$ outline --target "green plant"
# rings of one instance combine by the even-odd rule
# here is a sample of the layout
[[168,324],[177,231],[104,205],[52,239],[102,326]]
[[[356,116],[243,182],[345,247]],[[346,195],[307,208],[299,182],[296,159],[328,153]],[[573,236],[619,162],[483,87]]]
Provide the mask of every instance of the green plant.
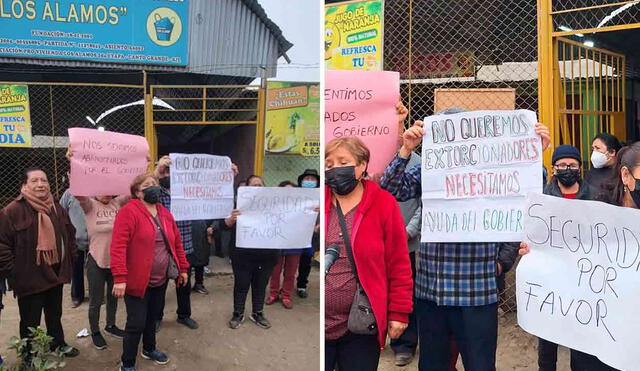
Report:
[[21,339],[16,337],[12,337],[9,342],[9,348],[16,352],[18,359],[17,365],[9,368],[0,367],[0,371],[38,371],[53,370],[65,367],[65,355],[71,351],[71,347],[60,348],[52,351],[51,346],[52,339],[43,329],[39,328],[29,328],[30,334],[30,338]]

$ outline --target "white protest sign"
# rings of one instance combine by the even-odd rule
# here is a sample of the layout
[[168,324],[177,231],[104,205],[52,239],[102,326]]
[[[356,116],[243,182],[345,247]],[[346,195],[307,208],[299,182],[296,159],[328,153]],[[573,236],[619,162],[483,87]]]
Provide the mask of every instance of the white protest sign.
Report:
[[304,248],[310,246],[318,213],[314,209],[319,206],[320,193],[318,189],[312,189],[285,187],[239,187],[238,192],[237,208],[242,212],[237,221],[236,242],[236,247],[253,248],[281,249]]
[[518,324],[526,331],[544,339],[587,353],[595,355],[603,362],[618,369],[627,370],[637,369],[640,361],[640,354],[634,351],[640,347],[640,317],[638,311],[640,296],[640,210],[617,207],[594,201],[569,200],[545,195],[529,194],[523,220],[525,228],[525,241],[529,244],[531,252],[523,257],[517,269],[516,278]]
[[423,210],[421,242],[491,242],[520,241],[522,236],[522,213],[527,192],[542,192],[542,154],[540,137],[535,134],[534,127],[537,121],[535,113],[527,110],[509,111],[476,111],[457,114],[433,116],[424,119],[425,134],[422,149],[422,169],[421,173]]
[[234,188],[233,183],[234,175],[231,169],[232,164],[229,157],[216,156],[205,154],[185,154],[171,153],[170,157],[171,161],[170,180],[171,184],[171,211],[176,221],[214,219],[224,218],[230,215],[234,205]]

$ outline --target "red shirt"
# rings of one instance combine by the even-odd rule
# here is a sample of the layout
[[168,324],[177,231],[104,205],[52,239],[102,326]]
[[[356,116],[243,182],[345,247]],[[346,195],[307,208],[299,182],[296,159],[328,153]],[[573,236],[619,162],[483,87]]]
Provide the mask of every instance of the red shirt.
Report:
[[577,193],[569,194],[564,194],[563,192],[562,196],[563,198],[570,199],[576,199],[577,195]]
[[[348,329],[348,319],[350,310],[355,294],[357,286],[356,279],[351,266],[343,239],[341,235],[341,229],[336,208],[332,205],[329,216],[326,239],[326,247],[337,243],[340,252],[338,258],[334,263],[325,279],[325,338],[328,340],[335,340],[345,335]],[[345,215],[345,219],[347,230],[351,234],[356,207],[350,211]]]
[[167,279],[167,273],[169,265],[169,255],[160,228],[157,228],[156,232],[154,252],[152,265],[149,283],[149,287],[159,287],[163,285]]

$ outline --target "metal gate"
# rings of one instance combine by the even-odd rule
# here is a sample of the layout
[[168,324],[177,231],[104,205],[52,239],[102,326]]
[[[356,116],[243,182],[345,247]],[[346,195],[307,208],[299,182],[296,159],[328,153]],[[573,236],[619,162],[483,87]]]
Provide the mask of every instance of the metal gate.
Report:
[[616,136],[621,140],[626,140],[625,115],[626,94],[625,85],[625,56],[617,53],[597,48],[584,46],[584,44],[564,38],[556,38],[554,48],[554,59],[556,60],[555,83],[556,101],[554,122],[558,124],[554,128],[554,135],[561,144],[571,144],[579,148],[583,158],[583,163],[588,164],[592,138],[599,133],[606,132]]
[[[622,140],[626,140],[626,56],[614,52],[594,47],[587,42],[585,36],[601,33],[640,28],[640,6],[638,1],[586,0],[538,0],[538,61],[539,109],[541,121],[549,125],[552,132],[552,146],[563,144],[573,144],[581,150],[586,165],[592,139],[597,133],[607,131]],[[546,151],[545,156],[546,164],[550,162],[551,151]]]
[[184,126],[180,133],[186,141],[197,136],[201,126],[217,126],[222,132],[232,127],[247,125],[251,127],[251,134],[255,135],[255,142],[249,147],[254,151],[252,172],[259,175],[263,174],[264,152],[264,124],[264,105],[265,94],[263,89],[256,85],[151,85],[145,97],[145,135],[150,145],[151,158],[158,158],[158,142],[157,133],[160,126]]

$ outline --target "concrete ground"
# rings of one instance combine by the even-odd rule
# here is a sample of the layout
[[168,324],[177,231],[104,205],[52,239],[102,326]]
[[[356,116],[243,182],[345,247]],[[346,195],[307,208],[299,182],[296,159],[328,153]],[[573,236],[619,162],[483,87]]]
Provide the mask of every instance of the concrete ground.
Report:
[[[309,298],[303,300],[295,296],[293,310],[284,309],[280,303],[265,307],[265,314],[272,324],[272,329],[264,330],[247,320],[238,330],[232,330],[226,326],[232,311],[232,296],[233,280],[227,259],[212,258],[211,266],[216,275],[205,278],[205,286],[210,290],[210,295],[192,294],[192,318],[199,322],[200,328],[193,331],[175,322],[176,297],[173,283],[169,286],[163,324],[157,338],[158,348],[166,352],[171,359],[167,365],[159,366],[138,356],[138,371],[163,370],[199,371],[204,370],[237,371],[287,370],[318,370],[320,357],[319,292],[319,276],[317,267],[312,270],[309,288]],[[76,334],[88,326],[87,312],[88,301],[77,308],[71,308],[68,284],[65,289],[62,320],[67,342],[80,349],[80,357],[68,360],[67,370],[118,370],[122,348],[122,340],[106,337],[109,347],[104,350],[95,350],[89,337],[76,338]],[[5,307],[0,316],[0,352],[7,363],[12,363],[16,357],[6,349],[9,338],[18,334],[19,317],[16,300],[9,295],[4,301]],[[124,328],[126,316],[124,302],[120,299],[117,318],[118,327]],[[104,325],[104,308],[101,314],[102,328]],[[250,297],[247,304],[250,308]]]

